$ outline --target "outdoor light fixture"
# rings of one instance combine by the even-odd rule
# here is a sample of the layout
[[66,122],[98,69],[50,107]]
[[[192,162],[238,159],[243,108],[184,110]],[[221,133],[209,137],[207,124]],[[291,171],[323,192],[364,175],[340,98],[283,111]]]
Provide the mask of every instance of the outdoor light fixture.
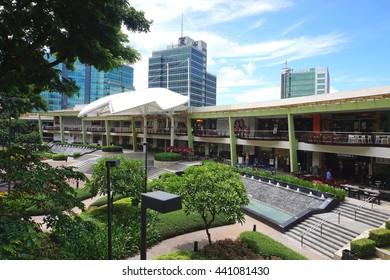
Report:
[[140,252],[141,250],[140,259],[142,260],[146,260],[146,253],[147,245],[146,238],[147,240],[146,227],[147,223],[146,219],[146,212],[147,208],[157,211],[161,213],[166,213],[171,212],[182,209],[181,196],[161,191],[156,191],[154,192],[150,192],[141,194],[141,214],[145,213],[144,217],[141,215],[141,245]]
[[110,175],[110,168],[118,166],[120,164],[120,160],[118,159],[109,159],[111,160],[106,160],[105,165],[107,168],[107,205],[108,225],[108,259],[111,260],[113,259],[112,254],[112,213],[111,196]]
[[[146,208],[142,206],[142,199],[141,200],[141,243],[140,248],[141,254],[140,259],[142,260],[146,260],[146,228],[147,212]],[[148,192],[147,191],[147,147],[148,143],[144,142],[143,144],[145,148],[144,149],[145,153],[144,166],[145,177],[144,178],[144,193]],[[142,197],[142,193],[141,196]]]
[[143,145],[145,146],[145,159],[144,166],[145,164],[144,192],[141,196],[141,233],[140,256],[140,260],[146,260],[147,240],[147,227],[146,229],[147,221],[147,208],[163,213],[165,213],[178,210],[182,208],[180,196],[161,191],[151,192],[147,192],[147,151],[148,143],[144,141]]

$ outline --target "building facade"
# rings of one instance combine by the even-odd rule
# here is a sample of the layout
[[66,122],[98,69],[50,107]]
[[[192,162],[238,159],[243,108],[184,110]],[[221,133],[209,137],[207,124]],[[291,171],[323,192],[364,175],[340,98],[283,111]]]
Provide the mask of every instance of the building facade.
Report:
[[[386,186],[390,189],[390,86],[384,87],[296,98],[292,100],[283,100],[232,105],[201,107],[193,107],[184,112],[174,114],[174,136],[167,130],[169,119],[165,114],[148,116],[147,127],[143,127],[143,116],[131,115],[77,118],[81,108],[40,113],[39,117],[41,137],[48,141],[91,143],[106,145],[114,144],[141,151],[145,137],[153,150],[166,150],[172,143],[171,136],[175,147],[193,147],[196,156],[223,161],[234,166],[238,165],[259,166],[285,172],[300,172],[325,176],[324,172],[330,168],[334,177],[340,180],[344,179],[361,183],[373,178],[382,182],[388,182]],[[53,117],[52,121],[47,121],[47,117]]]
[[114,70],[108,72],[98,71],[95,67],[83,64],[78,61],[76,61],[74,65],[74,70],[72,71],[68,70],[63,64],[59,64],[58,68],[62,70],[62,77],[68,79],[74,80],[79,88],[78,96],[77,94],[70,98],[58,92],[44,92],[40,95],[48,102],[48,110],[51,111],[72,108],[77,105],[82,104],[89,104],[89,103],[105,96],[122,92],[134,90],[133,82],[134,70],[131,66],[124,65]]
[[330,92],[330,79],[329,74],[328,67],[318,68],[310,68],[309,70],[295,71],[287,66],[281,70],[281,99],[297,97],[314,95],[325,94]]
[[151,88],[155,87],[166,88],[183,95],[188,95],[190,99],[188,106],[194,107],[211,106],[216,105],[216,85],[217,81],[216,76],[207,72],[207,44],[201,40],[195,41],[188,37],[180,37],[177,45],[168,46],[165,50],[154,51],[149,59],[149,68],[148,87]]

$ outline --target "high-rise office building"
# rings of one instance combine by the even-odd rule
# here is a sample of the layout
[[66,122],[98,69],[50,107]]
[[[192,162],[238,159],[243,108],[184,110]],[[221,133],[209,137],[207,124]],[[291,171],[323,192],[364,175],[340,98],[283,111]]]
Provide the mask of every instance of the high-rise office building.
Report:
[[180,37],[177,45],[170,45],[164,50],[154,51],[149,59],[149,69],[148,88],[158,87],[167,88],[173,91],[190,97],[189,106],[201,107],[202,106],[211,106],[216,105],[216,76],[207,72],[207,45],[203,40],[195,41],[187,36],[185,37]]
[[330,80],[329,76],[328,67],[318,68],[310,68],[310,70],[295,71],[287,66],[282,68],[281,75],[281,99],[296,97],[330,93],[329,92],[330,88]]
[[122,92],[134,90],[133,81],[134,70],[133,67],[125,65],[121,66],[114,70],[108,72],[98,71],[95,67],[83,64],[78,61],[76,61],[74,65],[74,71],[67,70],[64,64],[59,64],[58,68],[62,70],[62,78],[70,78],[75,81],[79,89],[79,93],[70,98],[62,94],[55,92],[44,92],[40,95],[48,102],[48,110],[51,111],[72,108],[77,104],[89,104],[89,103],[105,96]]

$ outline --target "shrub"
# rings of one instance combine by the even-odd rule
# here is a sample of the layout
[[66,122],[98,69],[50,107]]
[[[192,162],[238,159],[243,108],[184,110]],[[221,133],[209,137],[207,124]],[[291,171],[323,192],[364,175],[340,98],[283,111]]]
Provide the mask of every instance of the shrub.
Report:
[[53,160],[57,161],[66,160],[68,159],[68,155],[64,154],[53,154],[52,157]]
[[119,152],[119,153],[123,152],[123,148],[120,146],[103,146],[102,149],[103,152]]
[[168,253],[155,258],[157,260],[206,260],[207,258],[200,252],[195,252],[183,250],[179,250],[177,251]]
[[388,245],[390,245],[390,229],[380,228],[378,229],[377,229],[369,231],[369,239],[374,240],[377,247],[384,247]]
[[307,258],[294,251],[280,243],[265,235],[258,232],[253,232],[247,231],[249,232],[244,232],[240,234],[240,239],[247,243],[249,247],[256,253],[266,259],[274,259],[276,256],[284,260],[303,260],[307,259]]
[[256,260],[261,259],[260,256],[253,252],[248,246],[248,244],[241,240],[223,239],[225,240],[219,240],[211,244],[206,245],[203,250],[203,252],[208,259],[213,260]]
[[390,230],[390,220],[387,220],[385,223],[385,228]]
[[74,152],[72,155],[73,158],[77,158],[81,156],[82,155],[78,152]]
[[359,258],[370,258],[374,256],[375,256],[375,241],[372,240],[367,238],[359,238],[361,239],[356,239],[352,241],[351,242],[351,251],[357,254]]
[[52,159],[53,154],[52,153],[44,152],[40,154],[40,158],[43,159]]
[[[114,202],[112,209],[112,221],[113,255],[114,259],[122,259],[135,254],[138,252],[140,241],[140,208],[132,206],[132,202],[130,198],[127,198]],[[103,232],[103,236],[99,237],[105,248],[107,247],[104,234],[106,233],[107,221],[107,206],[105,205],[82,213],[78,216],[85,221],[90,221],[96,223]],[[156,213],[153,211],[148,211],[147,216],[147,242],[148,246],[155,244],[160,240],[157,232],[155,226]],[[102,259],[107,257],[106,252],[101,251],[104,255],[94,256],[93,259]]]
[[[159,214],[157,222],[156,227],[161,237],[161,240],[167,239],[172,237],[191,232],[204,229],[205,228],[204,223],[201,218],[199,214],[194,213],[186,214],[184,210],[180,210],[164,214]],[[217,215],[214,222],[213,221],[212,227],[222,226],[223,225],[232,224],[233,222],[229,221],[229,219],[223,215]]]
[[160,161],[178,161],[182,160],[182,156],[180,154],[171,152],[162,152],[164,153],[159,153],[155,154],[154,159]]

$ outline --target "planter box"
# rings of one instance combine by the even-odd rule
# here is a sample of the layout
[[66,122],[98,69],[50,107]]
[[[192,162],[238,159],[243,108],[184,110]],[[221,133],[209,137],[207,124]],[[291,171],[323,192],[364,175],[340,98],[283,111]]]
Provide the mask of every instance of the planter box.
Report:
[[376,257],[377,257],[383,260],[390,260],[390,251],[384,249],[378,248],[376,248]]

